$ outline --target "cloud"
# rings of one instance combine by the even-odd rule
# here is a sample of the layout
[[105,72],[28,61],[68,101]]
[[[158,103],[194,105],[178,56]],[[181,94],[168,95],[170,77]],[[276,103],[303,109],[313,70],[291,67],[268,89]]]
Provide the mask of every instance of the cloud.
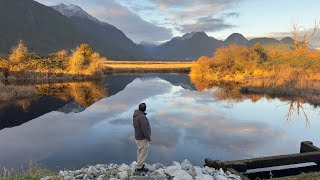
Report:
[[232,5],[241,1],[241,0],[202,0],[201,1],[197,0],[150,0],[150,2],[152,2],[158,5],[162,8],[182,8],[200,6],[221,6]]
[[213,32],[231,28],[235,27],[236,26],[226,23],[225,23],[224,19],[219,18],[205,17],[201,17],[203,18],[199,18],[196,23],[186,24],[181,25],[178,29],[180,31],[184,33],[195,31],[202,31]]
[[131,39],[135,42],[139,43],[142,41],[154,42],[168,40],[173,36],[170,28],[164,27],[147,21],[143,19],[136,13],[130,10],[129,8],[122,5],[113,0],[103,1],[105,0],[94,0],[90,1],[78,0],[71,0],[67,1],[59,0],[37,0],[37,1],[46,5],[54,5],[60,3],[74,4],[81,7],[90,14],[95,17],[102,21],[106,22],[115,26],[121,30]]
[[[271,37],[275,38],[280,40],[281,39],[285,37],[292,37],[292,33],[288,31],[289,32],[273,32],[265,34],[264,36]],[[311,39],[310,44],[311,46],[317,48],[315,47],[320,47],[320,40],[319,42],[320,36],[320,29],[318,29],[315,34],[313,38]],[[307,39],[312,34],[313,30],[311,27],[310,29],[302,30],[300,32],[300,38],[302,41],[304,34],[307,34]]]
[[161,41],[170,39],[173,35],[171,29],[164,27],[158,26],[142,19],[141,17],[122,6],[116,5],[112,7],[96,7],[88,9],[89,13],[90,13],[96,17],[101,20],[109,23],[115,26],[124,31],[126,35],[134,41],[138,43],[142,41],[153,42]]
[[216,1],[208,0],[204,0],[200,1],[196,0],[148,0],[152,3],[157,7],[159,11],[169,15],[171,21],[175,29],[183,33],[194,31],[203,31],[212,32],[219,31],[230,28],[234,27],[234,25],[231,25],[224,22],[226,19],[239,16],[239,13],[234,12],[222,14],[223,16],[220,18],[212,18],[218,16],[222,13],[229,9],[231,9],[244,0],[214,0]]
[[236,12],[232,12],[230,13],[225,13],[224,16],[228,18],[230,17],[237,18],[238,18],[240,14]]

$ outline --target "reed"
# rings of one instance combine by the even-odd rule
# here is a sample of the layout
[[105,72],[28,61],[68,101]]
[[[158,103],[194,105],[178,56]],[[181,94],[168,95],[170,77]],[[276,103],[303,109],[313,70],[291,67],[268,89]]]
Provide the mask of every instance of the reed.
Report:
[[23,86],[9,85],[5,85],[1,83],[0,84],[0,101],[9,101],[9,100],[25,98],[32,97],[37,95],[37,90],[32,86]]

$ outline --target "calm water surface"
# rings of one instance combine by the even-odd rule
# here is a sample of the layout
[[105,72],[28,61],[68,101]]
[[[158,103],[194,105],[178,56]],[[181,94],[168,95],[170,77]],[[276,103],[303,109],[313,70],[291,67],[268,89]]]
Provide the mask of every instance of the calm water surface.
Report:
[[136,159],[136,151],[132,123],[132,114],[140,102],[146,102],[148,116],[152,129],[152,140],[148,159],[149,163],[160,162],[164,164],[169,164],[173,161],[180,161],[187,158],[194,164],[203,165],[204,159],[208,157],[221,160],[231,160],[299,152],[300,142],[305,140],[313,141],[315,145],[320,145],[319,135],[320,130],[319,109],[306,103],[302,104],[309,121],[308,125],[302,112],[293,111],[290,120],[286,119],[291,100],[261,97],[256,98],[228,99],[221,98],[217,92],[222,91],[218,87],[198,92],[187,75],[119,75],[105,78],[102,82],[91,82],[66,84],[38,85],[37,89],[42,92],[43,96],[29,100],[2,104],[0,108],[0,166],[13,167],[19,167],[30,159],[52,168],[79,168],[85,165],[101,163],[130,163]]

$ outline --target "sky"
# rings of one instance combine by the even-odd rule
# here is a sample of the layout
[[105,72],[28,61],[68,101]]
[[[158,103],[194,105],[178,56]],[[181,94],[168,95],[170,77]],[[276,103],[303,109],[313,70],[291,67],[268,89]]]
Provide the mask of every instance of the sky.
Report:
[[[154,43],[167,41],[176,36],[181,36],[186,33],[194,31],[204,31],[209,35],[218,39],[222,40],[226,39],[229,35],[236,32],[242,34],[249,39],[255,37],[275,37],[279,38],[290,35],[293,23],[305,27],[300,30],[306,32],[313,27],[315,19],[320,20],[320,0],[253,0],[89,0],[35,0],[46,5],[55,5],[61,3],[78,5],[90,14],[102,21],[112,24],[121,30],[136,43],[145,42],[150,42]],[[320,29],[313,41],[320,41]],[[312,43],[317,44],[317,42]]]

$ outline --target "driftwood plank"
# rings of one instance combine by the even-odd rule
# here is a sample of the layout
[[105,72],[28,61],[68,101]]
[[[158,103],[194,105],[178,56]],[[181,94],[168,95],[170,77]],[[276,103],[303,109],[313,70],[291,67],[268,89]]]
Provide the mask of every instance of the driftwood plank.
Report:
[[311,152],[315,152],[320,151],[320,148],[317,147],[313,145],[313,143],[309,141],[303,141],[302,143],[301,141],[300,152],[300,153]]

